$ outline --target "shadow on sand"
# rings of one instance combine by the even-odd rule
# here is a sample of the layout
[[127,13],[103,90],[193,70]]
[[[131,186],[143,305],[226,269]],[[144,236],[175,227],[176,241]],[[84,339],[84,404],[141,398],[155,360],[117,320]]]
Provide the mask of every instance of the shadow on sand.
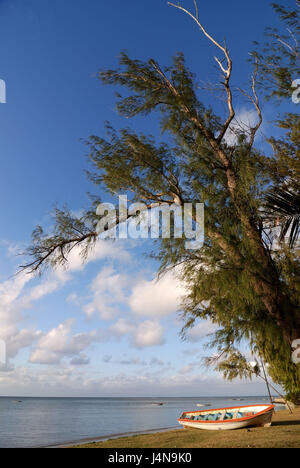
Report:
[[273,427],[278,426],[297,426],[299,425],[300,427],[300,420],[288,420],[284,421],[276,421],[272,422],[272,425]]

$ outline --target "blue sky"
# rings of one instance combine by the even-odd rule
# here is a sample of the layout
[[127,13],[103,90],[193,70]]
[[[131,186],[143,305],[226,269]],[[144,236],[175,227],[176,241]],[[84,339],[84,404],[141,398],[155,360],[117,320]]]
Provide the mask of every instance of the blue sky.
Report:
[[[66,204],[76,212],[89,204],[86,192],[93,190],[83,171],[88,168],[86,156],[87,149],[81,140],[92,134],[103,136],[104,121],[108,120],[117,128],[128,125],[115,112],[114,89],[102,86],[96,77],[97,70],[115,67],[120,50],[127,50],[132,57],[142,59],[154,58],[166,65],[177,51],[183,51],[191,68],[205,81],[219,79],[213,59],[216,51],[201,35],[191,20],[168,6],[166,0],[114,0],[1,0],[0,5],[0,38],[1,60],[0,78],[7,84],[7,104],[0,104],[1,163],[0,182],[1,217],[0,230],[0,337],[7,342],[8,365],[0,373],[0,395],[10,394],[63,396],[210,395],[250,394],[265,393],[265,388],[256,382],[227,384],[218,374],[210,373],[199,366],[200,357],[208,353],[204,349],[205,335],[214,329],[209,323],[200,324],[190,335],[188,342],[182,342],[178,335],[181,326],[176,313],[184,288],[175,278],[168,276],[159,285],[154,282],[156,265],[141,255],[151,247],[149,243],[100,243],[84,267],[76,254],[70,261],[70,271],[56,271],[41,278],[11,277],[21,260],[15,254],[29,242],[31,233],[36,224],[51,225],[50,213],[53,206]],[[265,25],[276,22],[268,1],[254,0],[245,9],[238,0],[199,2],[201,19],[220,41],[225,35],[235,64],[233,82],[243,87],[247,82],[250,70],[247,60],[253,40],[262,40]],[[153,118],[131,121],[132,126],[160,137]],[[240,103],[240,116],[248,110]],[[193,2],[186,0],[183,6],[192,7]],[[268,119],[272,110],[266,108]]]

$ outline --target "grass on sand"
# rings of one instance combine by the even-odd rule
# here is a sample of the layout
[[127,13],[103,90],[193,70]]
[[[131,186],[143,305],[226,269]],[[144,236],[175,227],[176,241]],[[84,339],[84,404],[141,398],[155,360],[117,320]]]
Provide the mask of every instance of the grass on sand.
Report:
[[272,427],[266,428],[252,428],[233,431],[208,431],[196,429],[179,430],[150,434],[139,435],[86,444],[77,446],[79,448],[300,448],[300,409],[298,408],[291,414],[287,411],[281,411],[274,414]]

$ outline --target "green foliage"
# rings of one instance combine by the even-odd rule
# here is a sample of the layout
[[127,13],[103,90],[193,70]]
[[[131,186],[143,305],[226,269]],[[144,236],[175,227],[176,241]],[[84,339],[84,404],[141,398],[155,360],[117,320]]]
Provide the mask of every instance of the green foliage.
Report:
[[34,260],[20,268],[31,273],[36,272],[40,274],[48,267],[52,268],[56,268],[60,266],[66,266],[68,262],[68,257],[74,248],[80,247],[80,252],[83,262],[86,258],[89,251],[94,244],[98,236],[95,229],[97,219],[93,211],[85,213],[79,218],[75,216],[65,207],[63,210],[55,208],[53,215],[54,221],[54,228],[52,234],[46,234],[41,226],[37,226],[32,234],[32,243],[25,253]]
[[[267,138],[274,151],[274,160],[273,169],[275,176],[274,184],[267,195],[265,208],[267,218],[278,218],[281,225],[280,241],[284,241],[287,234],[289,235],[289,244],[291,248],[295,248],[300,232],[300,201],[299,197],[300,187],[300,118],[299,113],[287,113],[277,121],[277,126],[284,132],[282,138]],[[285,99],[291,100],[293,90],[292,81],[300,78],[300,50],[299,46],[300,36],[300,1],[296,0],[294,9],[274,3],[273,7],[282,22],[282,27],[280,31],[271,28],[267,30],[268,41],[258,53],[259,43],[253,56],[258,63],[260,78],[259,82],[262,90],[268,99],[276,99],[280,102]]]
[[300,406],[300,399],[299,392],[288,392],[286,396],[287,400],[293,403],[298,406]]
[[266,199],[267,201],[266,206],[274,216],[278,215],[284,221],[281,228],[280,240],[283,241],[289,233],[289,244],[290,248],[296,247],[300,232],[300,185],[295,185],[296,191],[287,188],[283,189],[273,189],[273,191],[267,195]]
[[259,366],[257,362],[252,366],[247,360],[243,354],[234,348],[232,347],[225,352],[222,353],[223,361],[219,360],[219,357],[215,358],[207,358],[204,363],[208,366],[214,365],[216,371],[222,372],[225,378],[230,381],[234,380],[237,378],[244,379],[248,379],[252,380],[253,376],[260,375],[260,370]]
[[280,240],[283,242],[288,233],[290,247],[294,248],[298,240],[300,232],[300,115],[290,113],[285,115],[285,119],[277,122],[278,126],[286,131],[285,136],[279,139],[272,138],[268,140],[272,146],[274,153],[274,172],[276,175],[275,184],[266,195],[266,216],[272,219],[278,217],[281,225],[281,231]]
[[252,60],[258,61],[260,73],[260,78],[259,83],[261,87],[266,93],[268,99],[275,98],[280,101],[283,99],[290,99],[293,91],[292,86],[292,81],[299,78],[300,47],[299,43],[300,27],[299,19],[300,15],[300,1],[296,0],[294,8],[289,8],[280,4],[274,3],[272,4],[282,23],[283,27],[279,30],[276,28],[268,28],[266,34],[268,41],[262,48],[259,43],[255,42],[256,49],[252,54]]

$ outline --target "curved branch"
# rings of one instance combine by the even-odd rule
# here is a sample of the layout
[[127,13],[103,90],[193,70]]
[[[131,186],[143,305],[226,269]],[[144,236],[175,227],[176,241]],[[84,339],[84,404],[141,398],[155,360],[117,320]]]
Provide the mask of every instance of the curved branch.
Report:
[[188,15],[194,20],[201,30],[206,37],[217,47],[224,53],[227,64],[227,68],[224,67],[222,61],[215,57],[215,59],[223,73],[225,77],[224,85],[227,96],[227,104],[229,112],[228,117],[223,126],[217,139],[218,144],[221,143],[229,127],[235,116],[235,111],[233,105],[233,97],[230,85],[230,81],[232,73],[233,65],[229,52],[227,48],[226,44],[223,46],[207,32],[201,22],[200,24],[199,17],[198,8],[196,0],[194,0],[196,11],[196,17],[191,12],[179,5],[168,2],[169,5],[182,11]]
[[83,236],[58,241],[51,246],[48,250],[45,247],[44,252],[39,252],[36,259],[32,262],[28,264],[20,266],[21,271],[26,271],[30,274],[34,273],[39,270],[41,266],[47,262],[50,258],[50,257],[55,255],[56,251],[59,250],[65,262],[67,261],[66,256],[65,258],[64,248],[73,244],[70,250],[75,246],[87,240],[91,239],[95,239],[99,236],[95,231],[90,233]]
[[260,104],[256,89],[256,82],[258,70],[258,62],[256,59],[256,65],[255,70],[252,76],[252,88],[253,96],[247,93],[243,90],[239,88],[238,89],[241,93],[251,101],[255,108],[258,116],[258,122],[256,126],[252,127],[250,127],[250,148],[252,148],[257,133],[263,122],[262,112],[260,106]]

